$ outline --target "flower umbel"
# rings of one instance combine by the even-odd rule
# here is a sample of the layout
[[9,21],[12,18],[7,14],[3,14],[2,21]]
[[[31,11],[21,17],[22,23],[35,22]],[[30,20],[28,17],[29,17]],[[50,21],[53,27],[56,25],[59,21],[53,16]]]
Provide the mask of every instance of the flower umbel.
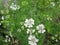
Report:
[[43,28],[45,28],[43,24],[39,24],[36,28],[38,31],[38,33],[44,33],[45,31],[45,29]]
[[33,27],[34,23],[34,21],[31,17],[30,19],[26,19],[24,24],[26,28],[27,27],[29,28],[32,27]]
[[35,36],[31,35],[28,37],[29,42],[27,42],[31,45],[37,45],[38,41],[39,41]]
[[20,9],[21,8],[17,5],[13,3],[10,5],[10,7],[13,11],[14,10]]

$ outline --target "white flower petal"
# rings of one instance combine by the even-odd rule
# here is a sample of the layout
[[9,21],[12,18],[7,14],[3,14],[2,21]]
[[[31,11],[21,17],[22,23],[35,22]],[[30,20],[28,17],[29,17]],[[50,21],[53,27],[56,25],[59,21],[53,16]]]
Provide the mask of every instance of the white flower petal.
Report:
[[6,38],[5,41],[6,42],[8,42]]
[[31,40],[32,39],[32,35],[31,34],[28,38],[28,40]]
[[44,33],[46,31],[44,30],[39,30],[38,33]]
[[2,16],[2,20],[4,20],[4,16]]
[[41,33],[44,33],[46,31],[44,30],[43,29]]

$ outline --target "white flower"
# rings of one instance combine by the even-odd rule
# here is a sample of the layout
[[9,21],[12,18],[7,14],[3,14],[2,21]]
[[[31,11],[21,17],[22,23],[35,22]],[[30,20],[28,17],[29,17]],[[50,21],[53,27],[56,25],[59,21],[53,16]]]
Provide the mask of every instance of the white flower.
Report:
[[37,45],[37,43],[30,41],[29,40],[29,44],[32,45]]
[[14,10],[20,9],[21,8],[17,5],[13,3],[10,5],[10,7],[13,11]]
[[54,36],[51,37],[53,41],[55,38]]
[[8,42],[6,38],[5,41],[6,42]]
[[55,6],[55,3],[53,2],[50,3],[52,4],[50,5]]
[[34,21],[31,17],[30,19],[26,19],[24,25],[29,28],[33,26],[34,25]]
[[46,30],[42,30],[38,31],[38,33],[44,33],[45,31]]
[[4,16],[2,16],[1,19],[4,20]]
[[57,42],[58,42],[58,39],[54,40]]
[[39,24],[36,28],[38,31],[38,33],[44,33],[45,31],[45,29],[43,28],[45,28],[43,24]]
[[45,28],[43,24],[39,24],[37,27],[37,30],[43,30]]
[[7,34],[6,37],[5,42],[10,42],[11,41],[9,36]]
[[5,42],[10,42],[11,41],[9,37],[8,40],[6,37]]
[[8,38],[8,35],[6,35],[6,38]]
[[27,34],[31,34],[35,32],[35,30],[29,29],[27,29]]
[[31,45],[37,45],[38,41],[39,41],[35,36],[31,35],[28,37],[29,42],[27,42]]

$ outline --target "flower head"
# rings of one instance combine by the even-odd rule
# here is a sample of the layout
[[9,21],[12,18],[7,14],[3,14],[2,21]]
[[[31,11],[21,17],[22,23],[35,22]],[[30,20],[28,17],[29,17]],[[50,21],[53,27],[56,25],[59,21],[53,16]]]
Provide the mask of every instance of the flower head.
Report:
[[29,43],[31,45],[37,45],[38,40],[39,41],[35,36],[31,35],[28,37]]
[[45,31],[45,29],[43,28],[45,28],[43,24],[40,24],[36,27],[38,31],[38,33],[44,33]]
[[34,21],[31,17],[30,19],[26,19],[24,25],[29,28],[33,26],[34,25]]
[[13,3],[10,5],[10,7],[13,11],[14,10],[20,9],[21,8],[17,5]]
[[6,34],[5,42],[10,42],[11,40],[9,36],[7,35]]

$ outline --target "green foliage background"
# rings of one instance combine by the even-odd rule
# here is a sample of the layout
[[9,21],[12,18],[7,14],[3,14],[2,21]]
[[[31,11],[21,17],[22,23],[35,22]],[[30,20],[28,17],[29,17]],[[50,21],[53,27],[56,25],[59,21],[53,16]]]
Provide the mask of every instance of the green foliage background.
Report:
[[[57,39],[59,39],[60,40],[60,7],[59,6],[60,5],[60,0],[18,0],[15,3],[20,6],[20,9],[15,11],[14,11],[9,8],[9,6],[7,6],[6,7],[4,6],[4,0],[2,0],[0,1],[0,13],[3,14],[3,16],[7,17],[6,16],[9,16],[9,18],[5,18],[5,20],[3,21],[4,23],[4,27],[7,28],[7,30],[4,30],[5,33],[10,34],[8,32],[12,32],[12,35],[18,39],[21,40],[22,45],[30,45],[28,44],[28,35],[26,34],[26,28],[24,27],[24,22],[26,18],[33,18],[35,20],[35,24],[33,28],[35,28],[36,25],[38,25],[39,23],[43,23],[45,25],[45,28],[46,28],[48,36],[50,33],[53,36],[56,34],[58,35]],[[39,38],[40,41],[38,42],[38,45],[44,45],[45,44],[44,41],[45,41],[46,32],[45,34],[41,34],[39,35],[39,34],[35,34]],[[60,42],[57,43],[51,43],[52,41],[51,37],[49,38],[49,40],[47,38],[48,41],[46,45],[57,45],[60,44]],[[6,43],[3,41],[5,39],[2,36],[0,36],[0,45],[9,45],[9,43]],[[12,2],[15,2],[13,0],[9,0],[8,4],[10,5]],[[52,20],[47,20],[48,16],[52,18]],[[54,2],[55,3],[55,6],[52,5],[52,4],[49,3]],[[19,32],[16,30],[21,29],[21,32]],[[47,36],[47,37],[49,37]],[[5,31],[6,31],[6,32]],[[49,41],[50,40],[50,41]]]

